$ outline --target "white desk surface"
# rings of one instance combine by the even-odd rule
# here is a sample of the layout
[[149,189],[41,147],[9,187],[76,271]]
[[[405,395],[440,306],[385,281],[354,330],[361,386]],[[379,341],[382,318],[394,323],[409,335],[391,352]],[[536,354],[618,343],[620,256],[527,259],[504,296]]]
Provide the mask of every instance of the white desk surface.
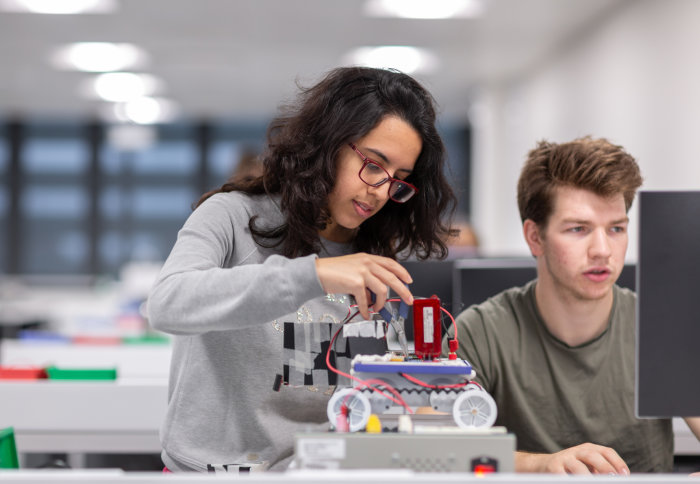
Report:
[[412,484],[438,483],[491,482],[503,484],[542,483],[552,484],[577,482],[577,484],[591,483],[620,482],[621,478],[627,484],[699,483],[700,479],[680,474],[635,474],[626,477],[610,476],[577,476],[530,474],[495,474],[482,477],[464,473],[415,473],[408,470],[386,470],[290,471],[283,473],[263,473],[246,475],[204,474],[165,474],[158,472],[123,472],[116,470],[67,470],[55,471],[25,470],[0,472],[0,481],[7,483],[27,484],[31,483],[42,484],[56,482],[119,484],[123,483],[136,484],[167,483],[192,484],[235,481],[259,484],[302,483],[367,484]]
[[0,362],[4,365],[25,365],[69,367],[117,367],[118,380],[114,381],[70,381],[40,380],[32,381],[0,380],[0,428],[13,426],[19,453],[160,453],[161,449],[158,432],[167,408],[167,380],[171,350],[170,345],[73,345],[49,343],[29,344],[14,340],[3,340],[0,344]]
[[119,379],[115,381],[35,381],[11,382],[5,381],[0,384],[0,428],[13,426],[18,450],[23,453],[63,452],[72,453],[160,453],[161,449],[158,434],[167,406],[167,380],[135,379],[131,380]]

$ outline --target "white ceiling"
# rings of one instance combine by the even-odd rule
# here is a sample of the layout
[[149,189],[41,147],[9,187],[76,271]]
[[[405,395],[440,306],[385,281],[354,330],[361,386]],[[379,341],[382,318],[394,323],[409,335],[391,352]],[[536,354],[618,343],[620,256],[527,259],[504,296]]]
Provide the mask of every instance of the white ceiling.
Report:
[[54,70],[47,59],[55,46],[76,41],[130,42],[145,48],[152,62],[143,71],[160,77],[166,84],[164,95],[178,103],[185,119],[217,118],[263,120],[273,115],[279,103],[293,96],[296,80],[306,85],[318,79],[323,72],[342,63],[343,56],[353,47],[380,45],[411,45],[433,49],[442,65],[434,75],[418,76],[434,94],[445,118],[466,118],[470,94],[477,83],[503,81],[537,65],[594,27],[598,22],[630,0],[486,0],[486,13],[479,19],[415,20],[363,17],[362,0],[119,0],[120,8],[116,13],[85,15],[43,15],[0,12],[0,119],[15,116],[81,118],[95,116],[102,103],[80,97],[78,86],[89,74]]

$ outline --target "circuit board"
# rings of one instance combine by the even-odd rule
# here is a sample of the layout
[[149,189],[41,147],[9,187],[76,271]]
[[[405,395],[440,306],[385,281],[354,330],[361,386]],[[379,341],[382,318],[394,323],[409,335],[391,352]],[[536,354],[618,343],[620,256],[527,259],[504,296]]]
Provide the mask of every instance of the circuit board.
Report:
[[412,359],[400,361],[395,361],[391,360],[385,361],[374,359],[370,357],[365,360],[356,358],[353,361],[352,368],[354,372],[371,373],[397,373],[420,374],[443,375],[461,375],[471,379],[473,370],[471,365],[467,361],[458,359],[452,360],[443,359],[439,360],[426,361],[418,359]]

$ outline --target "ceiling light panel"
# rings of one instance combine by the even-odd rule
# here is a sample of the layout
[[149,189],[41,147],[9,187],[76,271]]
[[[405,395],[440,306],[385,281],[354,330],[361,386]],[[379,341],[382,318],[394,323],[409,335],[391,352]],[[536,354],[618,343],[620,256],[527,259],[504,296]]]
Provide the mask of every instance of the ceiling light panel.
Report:
[[345,63],[355,65],[360,65],[368,67],[383,68],[392,68],[408,74],[428,74],[434,72],[439,66],[439,62],[436,56],[430,51],[426,49],[409,46],[378,46],[376,47],[360,47],[350,52],[345,59]]
[[364,12],[367,16],[380,17],[391,17],[417,19],[433,19],[466,18],[477,17],[482,15],[484,8],[482,0],[367,0],[364,7]]
[[148,57],[144,50],[132,44],[124,43],[82,42],[64,46],[56,50],[51,58],[52,63],[56,68],[77,70],[89,72],[106,72],[141,68],[147,64]]
[[117,102],[123,102],[155,94],[162,91],[163,83],[157,77],[147,74],[139,74],[128,72],[111,72],[98,75],[93,79],[88,82],[89,89],[84,90],[91,97],[96,96],[106,101]]
[[4,11],[29,13],[52,14],[76,14],[99,13],[110,13],[116,11],[118,7],[116,0],[0,0],[0,9]]

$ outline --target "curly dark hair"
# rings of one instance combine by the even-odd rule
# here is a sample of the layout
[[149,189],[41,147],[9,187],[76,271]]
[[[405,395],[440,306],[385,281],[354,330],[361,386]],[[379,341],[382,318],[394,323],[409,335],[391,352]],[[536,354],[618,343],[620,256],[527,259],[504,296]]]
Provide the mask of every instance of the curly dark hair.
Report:
[[394,115],[408,123],[422,138],[422,150],[407,181],[419,187],[418,193],[406,203],[389,202],[375,215],[362,223],[353,241],[355,250],[396,258],[398,254],[424,259],[434,256],[443,259],[447,254],[446,240],[453,232],[443,218],[454,215],[456,199],[444,175],[445,148],[435,126],[436,116],[434,99],[415,79],[398,71],[359,67],[344,67],[332,70],[317,84],[309,88],[302,88],[295,103],[283,109],[282,114],[270,123],[267,133],[267,147],[263,155],[264,175],[247,183],[228,182],[218,189],[205,193],[198,202],[197,206],[215,193],[237,190],[250,194],[279,194],[286,221],[283,225],[266,230],[256,226],[256,215],[249,220],[249,227],[257,243],[266,247],[281,247],[282,254],[288,257],[303,256],[320,251],[320,230],[324,229],[329,218],[327,202],[336,180],[336,161],[342,147],[365,136],[387,116]]

